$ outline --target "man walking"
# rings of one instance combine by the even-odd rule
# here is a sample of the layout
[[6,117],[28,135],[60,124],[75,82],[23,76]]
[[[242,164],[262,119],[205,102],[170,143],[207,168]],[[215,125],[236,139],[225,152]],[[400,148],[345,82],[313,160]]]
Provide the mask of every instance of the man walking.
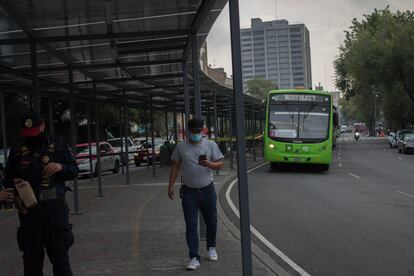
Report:
[[78,171],[75,158],[61,136],[47,137],[44,132],[45,124],[38,113],[28,113],[23,118],[21,132],[22,141],[12,149],[6,165],[4,187],[9,188],[14,188],[24,183],[29,184],[33,191],[38,204],[30,208],[23,203],[19,196],[15,196],[15,203],[19,212],[20,226],[17,231],[18,246],[23,253],[24,276],[43,276],[44,250],[45,248],[53,267],[53,275],[58,276],[72,276],[68,251],[74,241],[72,226],[69,222],[69,210],[65,198],[65,180],[71,180],[77,177]]
[[174,186],[181,167],[182,171],[184,185],[182,187],[182,204],[186,226],[186,239],[189,250],[190,261],[187,266],[187,270],[196,270],[200,265],[200,257],[198,253],[198,214],[200,210],[206,224],[206,232],[208,256],[209,260],[214,261],[218,260],[216,248],[217,218],[217,212],[216,205],[217,197],[213,182],[213,175],[212,170],[219,170],[223,168],[224,164],[222,160],[224,157],[217,145],[217,144],[202,137],[202,130],[204,126],[204,122],[199,119],[191,119],[188,123],[189,139],[177,145],[172,156],[172,165],[169,180],[168,195],[170,199],[174,199]]

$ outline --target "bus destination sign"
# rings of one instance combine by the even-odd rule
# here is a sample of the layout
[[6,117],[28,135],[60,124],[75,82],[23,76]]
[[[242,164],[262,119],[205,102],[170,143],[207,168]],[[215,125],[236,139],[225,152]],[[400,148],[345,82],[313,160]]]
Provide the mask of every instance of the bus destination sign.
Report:
[[329,97],[327,96],[322,95],[302,94],[276,94],[271,96],[271,101],[274,102],[309,102],[328,103],[329,101]]

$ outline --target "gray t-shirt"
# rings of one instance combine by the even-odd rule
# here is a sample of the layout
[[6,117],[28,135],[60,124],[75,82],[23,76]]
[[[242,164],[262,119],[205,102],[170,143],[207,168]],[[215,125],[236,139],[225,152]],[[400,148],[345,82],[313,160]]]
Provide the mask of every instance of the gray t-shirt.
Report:
[[220,150],[215,142],[205,139],[202,140],[202,141],[196,144],[192,144],[187,141],[182,142],[177,145],[172,155],[171,159],[175,161],[180,161],[182,169],[183,181],[186,186],[194,188],[201,188],[206,186],[213,182],[213,174],[211,168],[204,167],[199,164],[199,156],[204,154],[207,155],[207,159],[211,161],[217,161],[224,158],[224,157]]

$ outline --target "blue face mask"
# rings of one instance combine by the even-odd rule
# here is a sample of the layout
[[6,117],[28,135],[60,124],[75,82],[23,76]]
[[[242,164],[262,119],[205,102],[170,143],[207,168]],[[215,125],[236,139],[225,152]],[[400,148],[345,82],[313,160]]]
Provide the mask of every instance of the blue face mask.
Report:
[[197,134],[190,133],[190,137],[189,135],[190,140],[196,143],[200,142],[202,139],[202,135],[201,133]]

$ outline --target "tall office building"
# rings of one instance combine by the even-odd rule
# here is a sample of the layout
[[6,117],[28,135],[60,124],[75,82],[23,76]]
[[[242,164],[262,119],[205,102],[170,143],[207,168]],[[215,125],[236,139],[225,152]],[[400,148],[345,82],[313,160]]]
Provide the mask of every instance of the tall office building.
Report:
[[276,20],[264,22],[259,18],[253,18],[251,21],[251,28],[247,28],[241,29],[242,66],[244,89],[246,92],[246,81],[256,78],[261,78],[271,80],[279,89],[306,88],[312,88],[310,45],[309,31],[304,24],[289,24],[287,20]]

